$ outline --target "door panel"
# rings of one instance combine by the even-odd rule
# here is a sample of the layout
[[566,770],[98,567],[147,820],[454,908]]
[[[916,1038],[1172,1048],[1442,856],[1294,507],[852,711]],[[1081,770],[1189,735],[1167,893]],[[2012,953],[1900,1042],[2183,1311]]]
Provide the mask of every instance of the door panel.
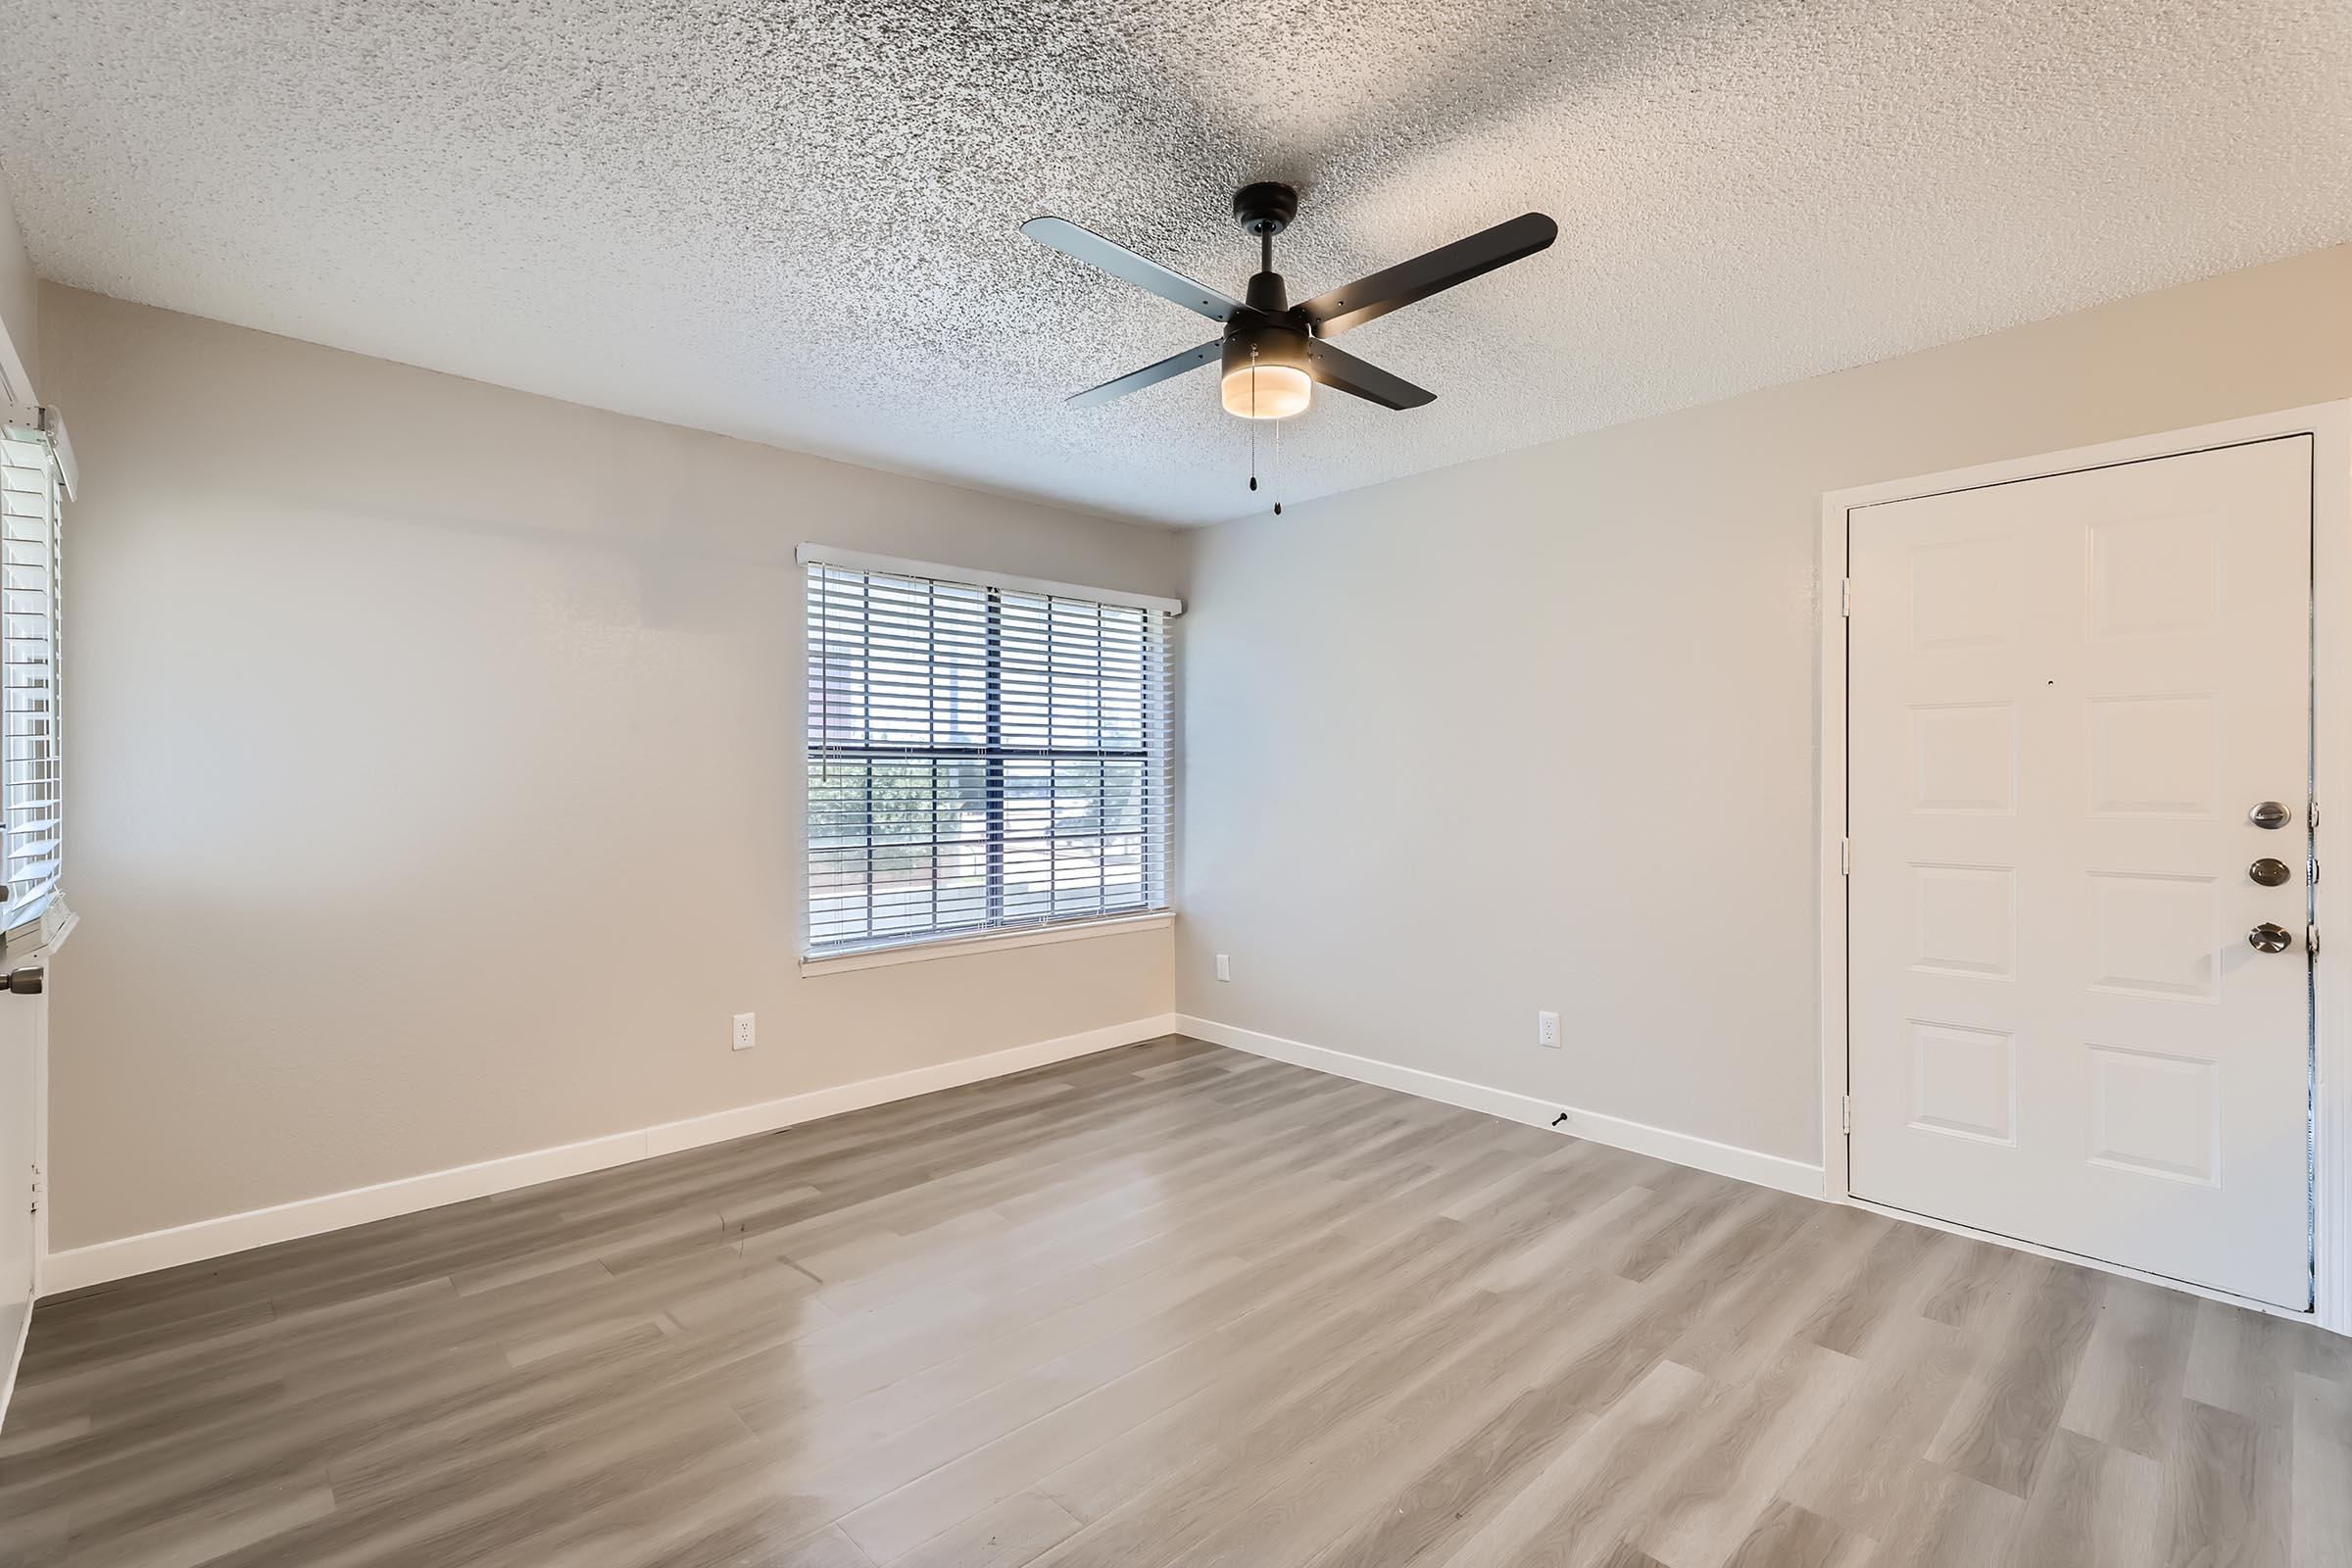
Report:
[[13,1360],[30,1308],[33,1282],[34,1239],[30,1200],[38,1131],[41,1053],[45,1038],[46,997],[0,994],[0,1394],[9,1389],[15,1368]]
[[[1857,509],[1849,514],[1852,610],[1848,646],[1851,1188],[1860,1198],[2295,1308],[2308,1307],[2309,887],[2311,439],[2293,437]],[[2267,920],[2294,934],[2285,952],[2256,952],[2246,933]],[[2295,868],[2282,886],[2259,886],[2247,867],[2267,855]],[[2266,831],[2246,814],[2261,800],[2285,803],[2292,820]]]

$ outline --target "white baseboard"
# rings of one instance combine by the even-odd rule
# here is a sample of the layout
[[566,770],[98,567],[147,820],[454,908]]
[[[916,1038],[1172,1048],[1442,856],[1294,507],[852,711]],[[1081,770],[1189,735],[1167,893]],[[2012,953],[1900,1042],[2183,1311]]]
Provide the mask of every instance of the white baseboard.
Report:
[[1172,1014],[1162,1014],[925,1067],[562,1146],[493,1159],[49,1253],[40,1274],[43,1294],[52,1295],[719,1142],[757,1134],[1000,1076],[1174,1033],[1178,1022]]
[[1506,1091],[1180,1013],[1175,1020],[1176,1031],[1241,1051],[1547,1129],[1565,1111],[1557,1131],[1754,1184],[1816,1199],[1826,1196],[1821,1166]]

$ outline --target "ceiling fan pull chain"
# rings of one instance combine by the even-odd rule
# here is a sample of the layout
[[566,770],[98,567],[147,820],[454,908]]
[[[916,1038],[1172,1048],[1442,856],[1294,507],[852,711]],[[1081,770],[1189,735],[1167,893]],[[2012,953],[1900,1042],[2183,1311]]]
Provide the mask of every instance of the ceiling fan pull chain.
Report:
[[1257,468],[1257,421],[1254,416],[1255,406],[1257,348],[1252,344],[1251,351],[1250,385],[1250,398],[1252,416],[1249,421],[1250,446],[1250,474],[1249,488],[1253,492],[1258,489]]
[[1274,458],[1272,466],[1272,487],[1277,497],[1273,506],[1274,515],[1282,515],[1282,504],[1279,498],[1280,487],[1281,423],[1277,420],[1274,431]]

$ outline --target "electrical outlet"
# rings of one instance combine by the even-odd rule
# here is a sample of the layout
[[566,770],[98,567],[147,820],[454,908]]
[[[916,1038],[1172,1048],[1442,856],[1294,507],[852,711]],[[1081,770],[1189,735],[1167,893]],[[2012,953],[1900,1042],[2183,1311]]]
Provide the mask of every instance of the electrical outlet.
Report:
[[1231,978],[1229,956],[1220,954],[1214,956],[1215,979],[1220,982],[1229,982]]
[[733,1015],[731,1049],[739,1052],[751,1049],[757,1045],[756,1013],[745,1012]]
[[1556,1011],[1540,1011],[1538,1015],[1538,1036],[1537,1043],[1540,1047],[1555,1049],[1561,1047],[1560,1018]]

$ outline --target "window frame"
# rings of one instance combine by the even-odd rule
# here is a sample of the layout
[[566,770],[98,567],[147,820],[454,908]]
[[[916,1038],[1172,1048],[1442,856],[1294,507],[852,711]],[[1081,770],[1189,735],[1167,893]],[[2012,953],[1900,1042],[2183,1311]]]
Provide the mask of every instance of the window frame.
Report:
[[[860,969],[993,949],[1030,946],[1171,925],[1175,769],[1172,719],[1174,663],[1173,619],[1183,612],[1183,601],[807,544],[794,557],[802,570],[800,877],[797,919],[803,974]],[[968,757],[982,761],[986,820],[982,918],[909,933],[817,945],[813,937],[812,881],[815,849],[811,778],[820,754],[869,761]],[[985,597],[985,733],[979,745],[854,744],[819,746],[811,698],[819,650],[808,608],[814,568],[899,577],[980,591]],[[1136,906],[1007,921],[1004,909],[1007,834],[1004,763],[1026,758],[1048,760],[1125,760],[1139,764],[1143,780],[1143,902]],[[1143,742],[1132,751],[1010,746],[1004,745],[1004,599],[1007,594],[1145,611]]]
[[[43,706],[19,710],[11,696],[7,742],[31,744],[35,737],[14,733],[19,713],[39,712],[50,798],[47,803],[48,872],[32,895],[21,895],[14,889],[23,849],[19,841],[19,791],[29,786],[1,775],[7,797],[0,806],[0,963],[59,945],[76,922],[65,897],[65,723],[63,689],[62,577],[66,505],[78,491],[78,471],[62,417],[54,408],[30,403],[0,403],[0,423],[38,439],[45,450],[48,493],[41,564],[45,658]],[[0,676],[15,692],[16,660],[0,657]],[[11,546],[31,541],[15,539],[15,521],[10,522]],[[14,758],[0,767],[0,775],[12,773]]]

